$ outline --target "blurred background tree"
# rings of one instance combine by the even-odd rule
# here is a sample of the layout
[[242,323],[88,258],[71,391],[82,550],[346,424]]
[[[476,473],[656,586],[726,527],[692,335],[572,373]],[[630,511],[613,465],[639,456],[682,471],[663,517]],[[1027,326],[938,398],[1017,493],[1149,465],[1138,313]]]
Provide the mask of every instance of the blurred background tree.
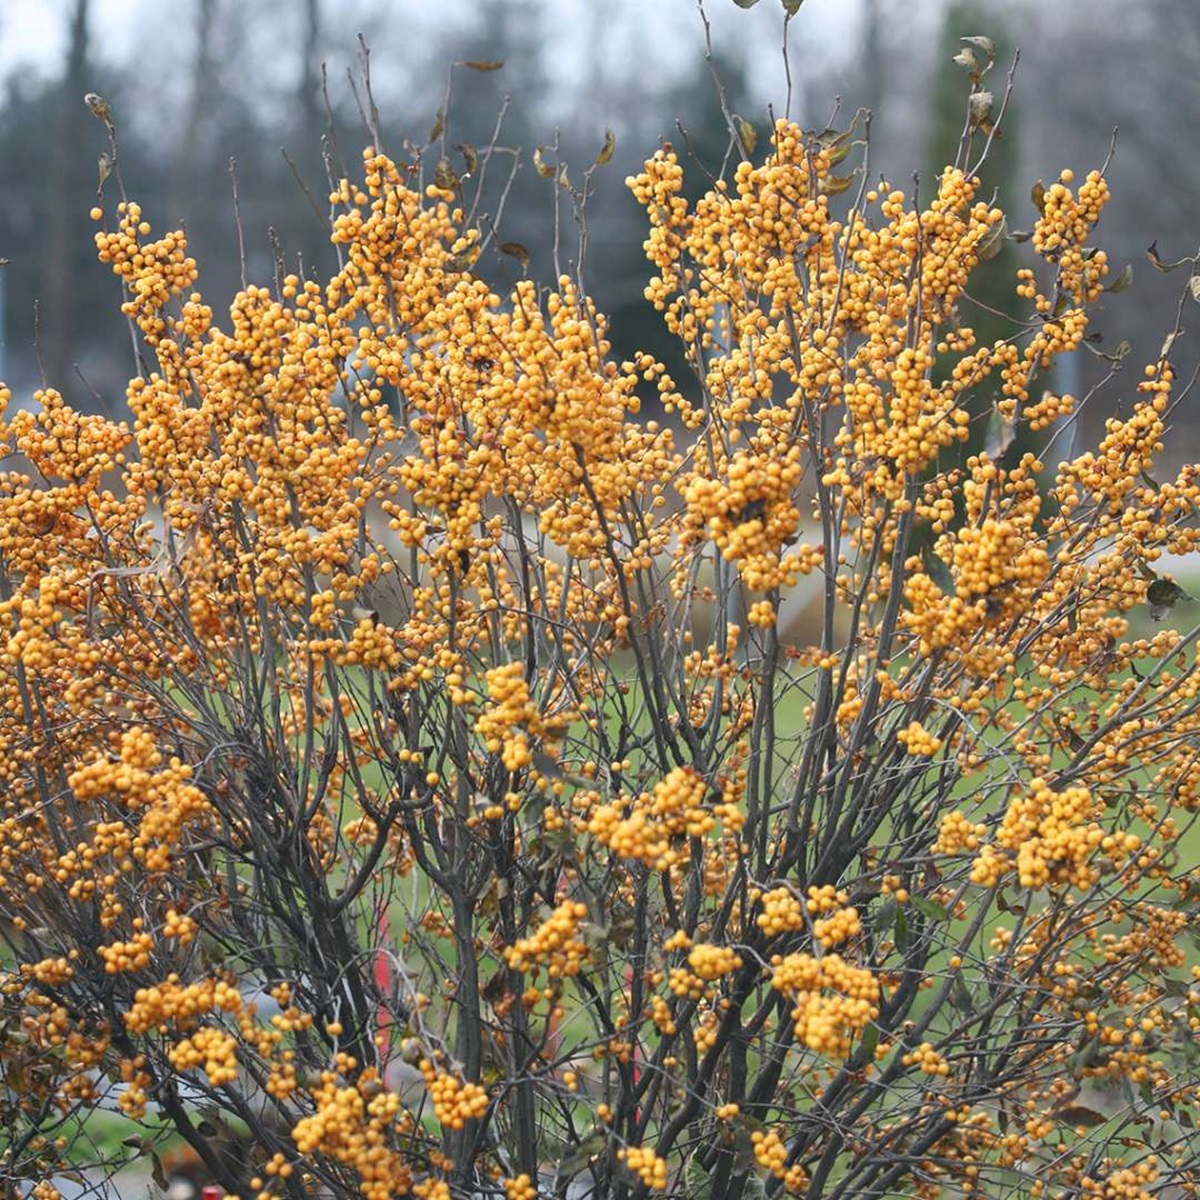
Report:
[[[528,248],[532,275],[548,277],[555,236],[555,187],[532,168],[533,149],[556,144],[576,184],[612,128],[617,140],[611,163],[595,174],[587,272],[591,292],[610,314],[616,352],[674,352],[641,292],[647,271],[637,252],[644,221],[622,184],[662,138],[680,142],[679,119],[698,163],[718,164],[729,138],[700,49],[704,33],[691,0],[551,4],[546,0],[447,0],[438,6],[318,0],[250,7],[228,0],[177,0],[116,6],[109,0],[63,0],[57,5],[10,7],[0,19],[0,255],[10,260],[0,287],[0,367],[20,404],[44,377],[85,408],[123,410],[124,383],[134,367],[110,303],[115,285],[93,262],[89,209],[106,135],[79,101],[85,91],[101,92],[118,115],[122,171],[160,228],[182,219],[206,275],[202,286],[219,306],[240,287],[230,168],[234,159],[248,278],[269,279],[277,254],[315,270],[333,258],[317,214],[326,208],[327,162],[336,176],[368,140],[346,74],[357,66],[359,30],[370,46],[383,132],[392,150],[423,145],[445,100],[447,63],[469,59],[504,60],[498,72],[455,71],[452,127],[444,132],[453,170],[467,170],[458,144],[486,145],[507,96],[498,144],[517,152],[495,165],[515,168],[500,238]],[[1112,300],[1135,360],[1151,356],[1174,303],[1174,282],[1146,268],[1142,254],[1151,236],[1175,258],[1192,250],[1185,237],[1197,169],[1184,153],[1200,104],[1186,87],[1162,87],[1163,80],[1185,80],[1200,52],[1200,10],[1189,0],[1148,0],[1134,10],[1116,0],[1066,0],[1051,8],[1024,0],[989,9],[968,0],[811,0],[790,24],[794,113],[808,128],[821,129],[839,103],[843,124],[859,106],[874,110],[870,172],[910,191],[914,170],[926,179],[955,150],[967,81],[951,60],[965,36],[987,34],[998,42],[1001,73],[1021,32],[1020,95],[1055,115],[1025,138],[1010,111],[985,180],[1003,192],[1010,177],[1052,179],[1065,164],[1083,170],[1103,162],[1115,124],[1126,130],[1110,173],[1116,200],[1105,218],[1104,241],[1136,266],[1133,290]],[[733,109],[766,133],[769,101],[784,94],[779,6],[762,4],[747,12],[727,0],[707,0],[720,71]],[[1003,251],[982,274],[970,319],[987,339],[1002,321],[987,314],[1012,275]],[[560,193],[560,261],[569,270],[578,251],[577,230]],[[518,258],[489,254],[478,268],[495,285],[522,273]],[[1111,364],[1085,354],[1078,388],[1085,391]],[[497,170],[487,200],[497,203],[509,171]],[[1106,86],[1118,62],[1122,86]],[[1102,419],[1084,413],[1084,434]]]
[[[967,114],[968,71],[949,68],[956,56],[965,51],[982,61],[984,54],[963,40],[981,34],[993,39],[997,64],[987,86],[999,90],[1015,49],[1002,13],[990,14],[973,0],[956,0],[945,9],[938,45],[938,70],[933,74],[922,190],[924,195],[932,192],[944,166],[956,160]],[[972,277],[972,284],[962,320],[974,328],[981,342],[988,343],[1011,334],[1018,315],[1012,283],[1017,266],[1013,244],[1005,242],[993,259],[981,264]],[[991,145],[981,172],[981,196],[996,195],[1002,208],[1020,209],[1017,193],[1020,164],[1019,116],[1015,100],[1004,114],[1003,125]]]

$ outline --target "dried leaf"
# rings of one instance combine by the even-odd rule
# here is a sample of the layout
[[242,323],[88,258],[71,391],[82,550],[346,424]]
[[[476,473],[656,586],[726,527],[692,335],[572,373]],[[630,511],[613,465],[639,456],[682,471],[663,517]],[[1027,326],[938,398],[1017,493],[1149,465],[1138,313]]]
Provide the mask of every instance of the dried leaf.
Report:
[[1045,194],[1046,190],[1043,181],[1039,179],[1035,183],[1031,189],[1031,199],[1035,207],[1039,213],[1044,215],[1045,201]]
[[758,142],[758,133],[752,124],[740,116],[735,115],[734,120],[738,137],[742,144],[744,150],[747,155],[753,154]]
[[533,757],[533,766],[540,773],[548,777],[557,779],[564,778],[562,767],[558,761],[544,752],[534,752]]
[[944,905],[927,897],[915,896],[910,899],[910,906],[920,915],[930,920],[938,922],[945,922],[949,920],[951,915]]
[[434,185],[442,191],[458,192],[460,182],[458,177],[451,167],[447,158],[443,157],[437,161],[434,173]]
[[1103,1124],[1110,1119],[1100,1112],[1087,1106],[1079,1104],[1067,1104],[1051,1111],[1050,1115],[1058,1121],[1074,1126],[1095,1127]]
[[151,1152],[152,1179],[156,1187],[161,1191],[165,1193],[170,1190],[170,1184],[160,1157],[156,1152]]
[[457,148],[463,155],[466,166],[466,176],[474,175],[478,169],[479,163],[478,153],[475,147],[468,143],[458,144]]
[[1193,598],[1173,581],[1165,578],[1158,578],[1147,588],[1146,601],[1150,606],[1150,614],[1152,621],[1164,621],[1176,603],[1182,600],[1190,602]]
[[[761,1175],[752,1173],[746,1178],[743,1193],[745,1200],[766,1200],[766,1184],[764,1179]],[[753,1154],[753,1147],[751,1143],[751,1153],[748,1157],[750,1162],[755,1161]]]
[[952,61],[956,64],[961,66],[973,73],[977,72],[979,64],[977,59],[973,52],[968,48],[963,48],[954,55]]
[[1194,299],[1200,303],[1200,275],[1194,275],[1189,278],[1188,287]]
[[112,161],[109,155],[105,153],[101,153],[98,157],[97,163],[98,167],[98,183],[97,192],[98,196],[102,192],[104,185],[112,170]]
[[1164,993],[1169,996],[1180,999],[1185,999],[1190,995],[1191,985],[1186,981],[1171,977],[1164,977],[1161,982]]
[[479,254],[478,247],[472,247],[466,251],[453,256],[447,260],[445,265],[447,270],[453,272],[465,271],[472,267],[477,260]]
[[993,462],[998,461],[1009,449],[1016,437],[1016,422],[1003,415],[997,406],[993,405],[992,411],[989,417],[985,439],[984,449]]
[[530,260],[530,254],[527,248],[520,243],[512,241],[499,243],[498,249],[501,253],[518,258],[523,269],[527,268]]
[[444,113],[440,108],[435,115],[435,120],[430,132],[428,139],[428,143],[432,143],[438,140],[444,130],[445,120]]
[[93,116],[104,123],[111,132],[114,125],[111,112],[105,100],[98,94],[89,92],[84,97],[84,102]]
[[991,91],[981,90],[972,93],[968,99],[969,113],[972,121],[976,124],[982,124],[990,119],[994,103],[994,95]]
[[975,247],[975,253],[979,262],[991,261],[1000,251],[1008,234],[1006,219],[1002,217],[1000,221],[990,227]]
[[852,185],[857,177],[856,172],[846,176],[835,176],[831,175],[823,177],[820,183],[820,189],[825,195],[830,196],[840,194],[848,190]]
[[691,1200],[712,1200],[713,1182],[712,1176],[704,1169],[702,1161],[702,1154],[698,1152],[692,1154],[688,1161],[685,1173],[685,1178],[687,1194]]
[[504,60],[465,60],[461,65],[470,69],[482,72],[491,72],[501,69],[504,65]]
[[1105,290],[1110,293],[1116,294],[1125,290],[1132,284],[1133,278],[1133,270],[1132,265],[1127,263],[1122,269],[1116,278]]
[[847,142],[840,145],[835,144],[827,149],[827,160],[830,166],[836,165],[844,160],[849,155],[852,148],[852,143]]
[[609,162],[612,158],[615,150],[616,140],[614,132],[610,129],[606,129],[604,143],[595,161],[595,166],[600,166]]
[[533,163],[538,174],[543,178],[554,178],[556,171],[554,167],[546,162],[543,153],[543,147],[538,146],[533,153]]
[[756,0],[734,0],[735,4],[744,9],[749,9],[759,2]]
[[925,574],[937,585],[944,595],[951,596],[956,595],[956,588],[952,574],[948,566],[929,546],[923,550],[922,561]]
[[1158,254],[1156,239],[1146,250],[1146,256],[1154,267],[1161,272],[1167,273],[1181,266],[1194,263],[1195,259],[1186,257],[1168,263]]
[[1076,752],[1081,750],[1088,744],[1067,718],[1061,716],[1057,721],[1057,727],[1063,741],[1068,748]]
[[1085,1070],[1096,1066],[1105,1060],[1101,1052],[1100,1036],[1096,1035],[1091,1038],[1087,1038],[1068,1060],[1066,1065],[1069,1073],[1072,1077],[1078,1079]]
[[558,1166],[558,1178],[563,1179],[571,1179],[589,1166],[594,1158],[604,1150],[608,1141],[608,1135],[606,1129],[596,1126],[571,1148],[560,1160]]
[[1170,353],[1176,340],[1183,331],[1177,330],[1167,335],[1162,344],[1159,355],[1159,359],[1166,359]]
[[870,1061],[874,1060],[880,1039],[879,1026],[873,1023],[865,1028],[861,1038],[859,1051],[861,1061]]
[[963,979],[961,974],[955,974],[949,999],[952,1006],[963,1013],[970,1013],[974,1011],[974,1003],[969,989]]
[[782,0],[782,4],[785,11],[789,17],[795,16],[798,12],[804,1],[805,0]]
[[1032,231],[1013,231],[1009,236],[1014,242],[1019,244],[1027,242],[1032,239],[1033,235]]
[[995,60],[996,52],[996,45],[993,39],[989,37],[980,35],[962,37],[960,40],[970,45],[983,50],[988,59],[989,65]]

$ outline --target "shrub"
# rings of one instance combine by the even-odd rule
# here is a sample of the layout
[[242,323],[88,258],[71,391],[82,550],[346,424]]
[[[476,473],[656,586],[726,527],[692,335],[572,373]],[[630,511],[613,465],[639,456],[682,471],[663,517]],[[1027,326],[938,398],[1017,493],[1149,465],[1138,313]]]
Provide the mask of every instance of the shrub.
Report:
[[[664,145],[629,184],[648,217],[649,292],[695,369],[686,389],[646,355],[616,363],[579,278],[495,294],[473,269],[493,238],[465,222],[459,182],[441,165],[365,151],[362,176],[333,189],[337,274],[245,287],[222,323],[201,299],[182,231],[156,238],[135,201],[95,211],[99,257],[120,276],[144,367],[128,385],[129,425],[73,411],[48,387],[0,427],[13,466],[0,482],[0,900],[10,948],[3,978],[5,1175],[51,1197],[67,1118],[109,1099],[141,1127],[130,1153],[153,1153],[155,1129],[174,1129],[225,1187],[244,1196],[642,1195],[827,1197],[1194,1194],[1199,982],[1190,940],[1200,881],[1194,868],[1200,631],[1129,632],[1140,605],[1164,620],[1185,594],[1155,563],[1194,549],[1197,467],[1161,484],[1151,476],[1178,396],[1169,340],[1097,447],[1061,463],[1009,451],[1015,430],[1060,428],[1081,402],[1039,387],[1056,356],[1079,349],[1109,266],[1089,241],[1109,194],[1102,170],[1046,187],[1016,289],[1029,316],[1005,339],[982,346],[969,328],[970,272],[1008,236],[1001,211],[976,193],[988,114],[976,98],[962,154],[921,206],[883,183],[836,210],[854,132],[813,134],[779,119],[758,166],[746,155],[692,208],[681,197],[684,166]],[[822,597],[814,644],[781,637],[780,605],[808,579]],[[969,396],[996,395],[988,445],[969,453]],[[231,1120],[250,1132],[247,1162],[225,1153]],[[667,419],[639,415],[644,388],[656,392]]]

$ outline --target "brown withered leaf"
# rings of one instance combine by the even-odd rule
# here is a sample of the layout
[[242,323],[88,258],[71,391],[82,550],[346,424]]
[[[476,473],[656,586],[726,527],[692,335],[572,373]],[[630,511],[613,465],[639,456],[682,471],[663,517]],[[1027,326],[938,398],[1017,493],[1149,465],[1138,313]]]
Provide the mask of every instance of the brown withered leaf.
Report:
[[981,125],[990,120],[994,103],[994,93],[984,90],[972,92],[968,99],[969,113],[973,123]]
[[474,175],[478,169],[479,163],[478,153],[475,147],[468,143],[461,143],[456,148],[462,153],[466,166],[466,176]]
[[1167,619],[1173,607],[1180,601],[1190,601],[1194,599],[1172,580],[1160,577],[1147,588],[1146,599],[1150,607],[1151,620],[1160,621]]
[[849,155],[852,148],[852,143],[848,142],[831,146],[827,151],[827,160],[830,166],[836,165],[844,160]]
[[1157,243],[1155,239],[1147,249],[1145,253],[1151,264],[1160,272],[1167,273],[1187,264],[1193,264],[1194,258],[1186,257],[1169,262],[1162,258],[1157,249]]
[[445,264],[447,270],[454,272],[466,271],[471,268],[478,259],[479,251],[477,246],[473,246],[464,252],[450,257]]
[[1071,750],[1077,752],[1085,747],[1087,743],[1066,717],[1060,715],[1056,723],[1062,742]]
[[598,154],[595,161],[595,166],[600,166],[609,162],[612,158],[615,150],[616,140],[614,132],[610,129],[606,129],[604,143],[602,148]]
[[1111,284],[1109,284],[1105,290],[1110,293],[1117,294],[1127,289],[1132,284],[1133,278],[1133,270],[1132,265],[1127,263]]
[[937,585],[944,595],[951,596],[956,595],[956,587],[953,576],[947,564],[936,553],[932,548],[927,546],[922,553],[922,563],[925,574]]
[[735,114],[734,121],[738,137],[747,156],[753,154],[758,142],[758,133],[752,124],[744,118]]
[[465,60],[461,65],[470,69],[482,72],[491,72],[501,69],[504,65],[504,60]]
[[856,180],[857,175],[853,173],[846,176],[825,176],[820,183],[820,190],[828,196],[840,194],[848,190]]
[[454,192],[458,191],[460,184],[459,178],[450,165],[449,160],[442,156],[437,162],[434,173],[434,183],[440,190]]
[[981,35],[963,37],[959,39],[971,46],[981,49],[988,58],[989,66],[994,62],[996,54],[996,44],[992,38]]
[[1000,459],[1011,446],[1016,437],[1016,426],[1013,420],[1004,416],[995,404],[989,417],[985,441],[985,451],[994,462]]
[[499,243],[498,249],[501,253],[518,258],[523,269],[527,268],[530,260],[530,254],[527,248],[523,244],[513,241]]
[[165,1193],[170,1190],[170,1185],[161,1159],[157,1152],[152,1151],[151,1156],[152,1178],[155,1185],[161,1191]]
[[90,92],[84,96],[84,102],[94,117],[103,122],[110,131],[113,129],[114,124],[111,113],[106,101],[98,94]]
[[976,245],[975,252],[978,262],[985,262],[995,258],[1002,248],[1008,235],[1006,218],[1002,217],[996,224],[992,225]]
[[1091,1128],[1104,1124],[1110,1118],[1097,1110],[1081,1104],[1067,1104],[1051,1111],[1050,1115],[1058,1121],[1075,1126]]

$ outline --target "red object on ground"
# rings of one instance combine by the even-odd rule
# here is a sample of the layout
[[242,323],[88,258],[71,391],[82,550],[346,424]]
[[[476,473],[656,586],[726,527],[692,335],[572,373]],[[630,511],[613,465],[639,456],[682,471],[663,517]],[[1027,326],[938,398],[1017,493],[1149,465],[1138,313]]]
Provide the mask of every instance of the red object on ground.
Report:
[[223,1190],[220,1186],[210,1185],[202,1188],[202,1200],[223,1200],[224,1195]]
[[[395,988],[395,975],[392,960],[385,948],[390,944],[390,923],[386,907],[381,904],[376,915],[376,925],[380,940],[380,948],[375,953],[373,967],[374,982],[382,997],[393,996]],[[385,1086],[390,1086],[389,1068],[391,1057],[391,1037],[392,1017],[386,1001],[381,1001],[377,1008],[376,1025],[376,1038],[380,1056],[380,1072]]]

